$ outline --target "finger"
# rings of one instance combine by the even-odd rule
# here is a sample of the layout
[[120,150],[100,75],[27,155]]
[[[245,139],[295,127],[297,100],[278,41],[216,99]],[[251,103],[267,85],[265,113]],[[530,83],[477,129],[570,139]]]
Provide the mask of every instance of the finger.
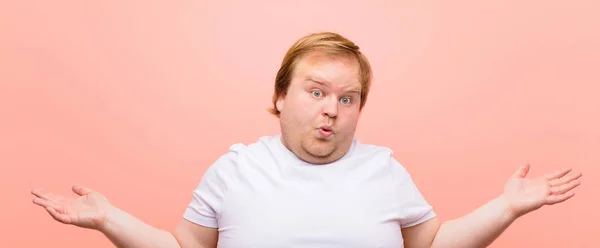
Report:
[[62,210],[64,210],[63,206],[53,201],[39,198],[35,198],[32,200],[34,204],[41,206],[45,208],[51,207],[52,208],[58,212],[65,212]]
[[569,183],[572,181],[577,180],[582,176],[582,173],[578,172],[580,173],[572,173],[566,176],[564,176],[560,178],[554,179],[549,182],[550,186],[557,186]]
[[92,190],[88,188],[78,184],[74,185],[73,184],[72,191],[80,196],[86,195],[92,192]]
[[576,180],[569,182],[569,183],[554,187],[550,190],[552,195],[560,195],[565,193],[573,189],[581,184],[581,181],[577,180]]
[[50,201],[59,201],[64,199],[64,197],[60,195],[55,194],[44,190],[38,189],[36,189],[31,191],[31,192],[34,196]]
[[573,169],[569,168],[563,168],[565,169],[558,170],[553,173],[549,174],[548,174],[545,176],[547,180],[551,180],[563,177],[565,175],[571,171]]
[[48,200],[47,200],[40,198],[35,198],[31,201],[35,204],[40,206],[45,207],[49,206],[49,204]]
[[35,189],[31,191],[31,194],[42,199],[48,200],[50,197],[49,192],[47,192],[41,189]]
[[513,174],[513,177],[520,178],[524,178],[528,173],[530,169],[530,165],[528,164],[526,164],[522,166]]
[[551,195],[547,197],[546,205],[552,205],[563,202],[571,198],[575,195],[575,193],[574,189],[563,194],[557,195]]
[[46,207],[46,209],[51,216],[56,220],[63,223],[68,224],[70,224],[70,218],[66,215],[60,213],[55,210],[54,208],[50,207]]

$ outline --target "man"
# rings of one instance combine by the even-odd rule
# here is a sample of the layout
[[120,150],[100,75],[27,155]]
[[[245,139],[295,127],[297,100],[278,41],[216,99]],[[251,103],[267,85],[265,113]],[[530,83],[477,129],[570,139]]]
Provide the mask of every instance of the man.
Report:
[[247,145],[235,144],[209,167],[198,186],[193,192],[193,197],[178,226],[171,232],[155,228],[114,206],[102,194],[76,184],[72,189],[80,198],[72,199],[39,190],[33,190],[34,203],[44,207],[53,218],[60,222],[97,230],[105,234],[117,247],[182,247],[186,248],[239,247],[396,247],[418,248],[425,247],[486,247],[519,217],[540,207],[565,201],[574,195],[573,189],[580,184],[581,173],[571,173],[569,168],[535,179],[525,179],[530,167],[522,165],[508,181],[503,194],[463,217],[440,224],[433,209],[421,195],[408,173],[394,158],[389,148],[360,143],[354,136],[359,117],[368,95],[371,79],[371,68],[366,58],[355,44],[338,34],[325,32],[306,36],[297,41],[287,52],[276,78],[272,112],[280,119],[281,135],[261,137],[257,142]]

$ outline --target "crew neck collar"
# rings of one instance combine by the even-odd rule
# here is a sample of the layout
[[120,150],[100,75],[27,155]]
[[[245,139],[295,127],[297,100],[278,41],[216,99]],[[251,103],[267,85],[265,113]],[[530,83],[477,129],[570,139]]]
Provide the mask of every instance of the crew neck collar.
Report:
[[[294,161],[297,164],[309,166],[318,166],[320,165],[307,162],[301,159],[294,153],[283,144],[281,138],[282,140],[281,134],[277,134],[276,136],[275,134],[273,141],[279,149],[281,151],[282,155],[289,159],[290,161]],[[350,156],[354,150],[354,149],[356,145],[356,139],[353,139],[351,145],[346,153],[339,159],[330,163],[326,164],[322,164],[319,166],[321,166],[329,165],[337,163],[344,160]]]

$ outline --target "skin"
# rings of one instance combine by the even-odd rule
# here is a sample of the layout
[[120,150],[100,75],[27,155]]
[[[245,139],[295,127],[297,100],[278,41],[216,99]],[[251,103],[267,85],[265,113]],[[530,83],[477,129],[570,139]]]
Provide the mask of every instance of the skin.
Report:
[[[303,59],[298,65],[286,96],[279,99],[276,105],[281,114],[280,119],[283,144],[304,161],[318,165],[329,163],[338,160],[348,151],[355,133],[360,114],[360,84],[358,80],[358,64],[352,59],[314,54]],[[580,185],[582,173],[574,172],[568,168],[531,179],[526,178],[530,168],[528,164],[519,168],[508,180],[502,194],[462,217],[442,223],[436,218],[401,231],[406,248],[439,247],[485,247],[490,244],[512,223],[518,218],[545,205],[551,205],[563,202],[574,196],[574,189]],[[66,197],[40,189],[33,190],[33,203],[42,207],[58,222],[100,231],[118,247],[136,247],[211,248],[216,247],[218,236],[217,229],[204,227],[182,219],[175,229],[170,232],[153,227],[112,205],[104,195],[83,186],[76,185],[72,188],[77,197]],[[323,125],[328,125],[332,130],[332,135],[326,135],[318,128]]]
[[464,216],[440,224],[439,220],[435,218],[415,226],[402,229],[405,240],[405,247],[411,248],[434,247],[487,247],[507,228],[520,217],[538,209],[545,205],[553,205],[566,201],[575,195],[574,189],[581,184],[580,178],[583,175],[579,172],[574,172],[568,168],[549,173],[537,178],[529,179],[525,177],[531,168],[528,164],[517,169],[506,183],[502,194]]
[[[352,142],[360,114],[360,95],[361,85],[359,81],[359,66],[357,61],[349,58],[334,58],[318,54],[314,54],[304,58],[297,64],[291,84],[285,97],[280,97],[276,104],[277,108],[280,112],[280,122],[282,133],[282,143],[302,160],[314,164],[323,164],[330,163],[339,159],[347,152]],[[332,128],[332,133],[328,138],[320,134],[319,127],[324,125]]]

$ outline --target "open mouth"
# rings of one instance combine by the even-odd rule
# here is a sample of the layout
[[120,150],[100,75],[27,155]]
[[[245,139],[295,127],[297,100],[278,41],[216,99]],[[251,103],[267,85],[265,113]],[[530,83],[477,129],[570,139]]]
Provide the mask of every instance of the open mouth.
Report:
[[318,129],[318,130],[321,135],[321,136],[328,137],[332,135],[333,133],[332,129],[327,127],[322,127]]

